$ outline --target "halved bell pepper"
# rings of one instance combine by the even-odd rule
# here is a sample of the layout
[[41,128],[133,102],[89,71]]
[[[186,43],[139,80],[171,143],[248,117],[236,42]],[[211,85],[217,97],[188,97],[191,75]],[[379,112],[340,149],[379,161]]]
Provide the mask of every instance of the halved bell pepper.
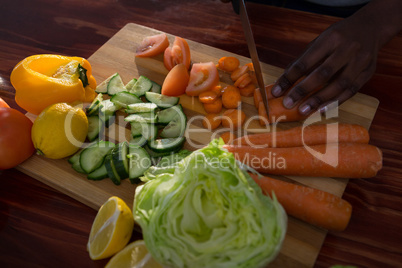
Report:
[[49,54],[42,54],[27,57],[16,65],[11,73],[10,80],[16,91],[15,100],[19,106],[29,112],[37,115],[44,109],[52,104],[62,102],[72,103],[75,102],[91,102],[95,97],[96,81],[92,74],[91,64],[86,59],[79,57],[71,57]]

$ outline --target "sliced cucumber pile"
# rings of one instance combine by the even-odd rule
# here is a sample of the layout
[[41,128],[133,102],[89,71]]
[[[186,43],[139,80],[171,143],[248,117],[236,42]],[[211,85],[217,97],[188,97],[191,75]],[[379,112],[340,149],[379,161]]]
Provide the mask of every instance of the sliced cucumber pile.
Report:
[[[187,119],[179,102],[179,98],[162,95],[160,85],[144,76],[134,78],[124,85],[120,75],[116,73],[109,77],[96,88],[97,96],[86,110],[89,126],[87,140],[92,142],[89,146],[80,150],[68,160],[74,170],[86,175],[89,180],[101,180],[109,177],[115,185],[120,185],[121,181],[128,178],[133,183],[141,183],[141,178],[149,168],[160,161],[163,165],[174,162],[175,158],[182,159],[189,152],[182,149],[185,139],[184,135],[187,123]],[[124,121],[128,122],[131,127],[131,139],[117,144],[102,139],[107,135],[105,128],[109,128],[115,120],[118,111],[124,115]]]

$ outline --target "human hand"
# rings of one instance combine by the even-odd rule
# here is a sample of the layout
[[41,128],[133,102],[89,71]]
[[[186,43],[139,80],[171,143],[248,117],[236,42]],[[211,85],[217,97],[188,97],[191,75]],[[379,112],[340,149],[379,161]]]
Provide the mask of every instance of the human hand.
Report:
[[[306,115],[315,110],[325,111],[328,104],[338,101],[338,105],[355,95],[358,91],[371,77],[375,71],[378,51],[392,36],[393,32],[384,30],[386,18],[389,12],[378,12],[378,0],[374,5],[368,6],[354,15],[333,25],[326,30],[311,43],[306,50],[296,61],[291,64],[279,78],[272,89],[272,94],[276,97],[285,95],[283,103],[286,108],[291,108],[298,105],[300,113]],[[292,88],[293,84],[303,77],[306,77]]]

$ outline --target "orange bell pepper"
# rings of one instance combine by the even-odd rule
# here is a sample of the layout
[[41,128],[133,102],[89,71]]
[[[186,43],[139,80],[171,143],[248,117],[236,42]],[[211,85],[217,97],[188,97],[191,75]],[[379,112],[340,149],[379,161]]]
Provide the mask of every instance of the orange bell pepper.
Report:
[[91,102],[95,97],[96,81],[92,74],[91,64],[86,59],[79,57],[68,57],[59,55],[45,54],[40,55],[34,55],[26,58],[17,64],[14,68],[10,77],[10,81],[16,90],[15,99],[19,106],[29,112],[37,115],[45,108],[55,103],[64,102],[70,103],[75,102]]

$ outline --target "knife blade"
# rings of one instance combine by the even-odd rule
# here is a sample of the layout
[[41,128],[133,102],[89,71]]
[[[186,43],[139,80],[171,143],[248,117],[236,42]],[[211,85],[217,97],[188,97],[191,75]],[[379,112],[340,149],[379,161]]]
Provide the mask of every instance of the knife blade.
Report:
[[232,4],[236,13],[239,13],[243,29],[248,47],[250,55],[253,65],[258,85],[259,86],[263,101],[267,114],[269,119],[269,107],[268,100],[266,92],[259,59],[253,35],[244,0],[233,0]]

